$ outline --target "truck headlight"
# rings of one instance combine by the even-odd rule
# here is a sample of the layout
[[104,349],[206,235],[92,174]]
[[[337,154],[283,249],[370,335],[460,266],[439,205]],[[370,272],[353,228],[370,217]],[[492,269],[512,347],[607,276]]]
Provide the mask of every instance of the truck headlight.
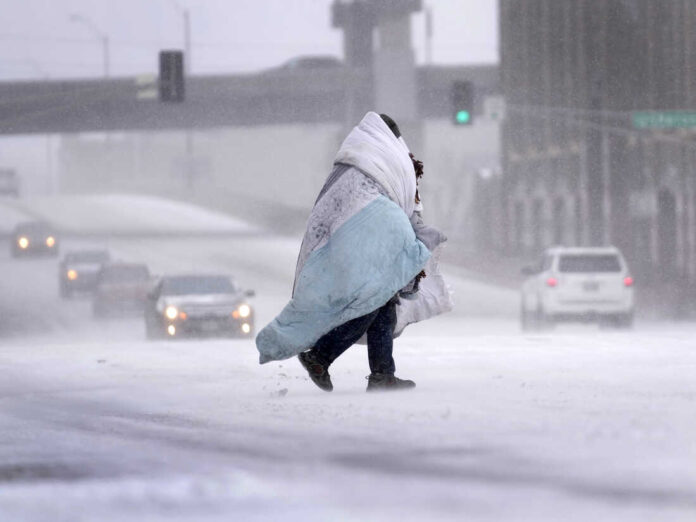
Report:
[[179,313],[178,309],[174,306],[169,306],[165,309],[165,313],[166,317],[172,320],[176,319]]
[[45,242],[48,247],[51,248],[55,245],[56,241],[54,237],[52,236],[48,236],[50,237],[47,237]]
[[71,269],[67,271],[67,278],[72,281],[76,280],[78,278],[78,274],[76,270],[72,269]]
[[18,239],[18,246],[22,249],[26,249],[29,245],[29,239],[26,237],[23,236]]
[[251,310],[249,306],[245,304],[241,304],[243,305],[239,306],[238,310],[240,317],[245,318],[249,316],[251,312]]

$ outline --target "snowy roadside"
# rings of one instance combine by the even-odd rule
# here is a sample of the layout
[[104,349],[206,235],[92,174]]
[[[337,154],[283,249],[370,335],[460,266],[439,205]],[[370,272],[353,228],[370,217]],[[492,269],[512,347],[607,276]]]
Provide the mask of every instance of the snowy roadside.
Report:
[[0,206],[1,216],[9,218],[2,220],[2,232],[8,234],[17,222],[35,219],[47,221],[62,233],[70,235],[118,235],[225,234],[258,233],[258,228],[246,222],[219,212],[188,204],[151,196],[119,194],[107,195],[65,195],[46,197],[36,197],[22,200],[4,201]]

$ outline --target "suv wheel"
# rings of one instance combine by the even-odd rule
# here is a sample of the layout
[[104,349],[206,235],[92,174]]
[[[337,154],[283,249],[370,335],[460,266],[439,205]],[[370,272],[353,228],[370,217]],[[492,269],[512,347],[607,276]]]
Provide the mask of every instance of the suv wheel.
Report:
[[546,330],[551,329],[555,327],[555,321],[552,317],[547,315],[544,311],[543,308],[539,307],[535,314],[535,318],[537,325],[538,330]]
[[535,321],[532,313],[526,310],[523,303],[520,308],[520,324],[522,331],[530,331],[535,329]]
[[65,284],[61,284],[60,287],[60,297],[66,299],[68,299],[72,297],[72,292]]
[[627,312],[619,315],[614,318],[612,324],[615,328],[620,329],[632,329],[634,321],[634,316],[632,312]]

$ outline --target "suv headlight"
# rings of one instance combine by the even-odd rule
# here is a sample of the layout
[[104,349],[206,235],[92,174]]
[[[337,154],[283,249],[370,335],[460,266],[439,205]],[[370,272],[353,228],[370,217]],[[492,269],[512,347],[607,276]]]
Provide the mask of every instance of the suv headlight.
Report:
[[165,310],[165,316],[170,319],[173,320],[177,318],[179,314],[179,313],[178,309],[174,306],[167,306]]
[[249,306],[245,304],[242,304],[238,309],[240,317],[245,318],[249,316],[251,312],[251,310]]

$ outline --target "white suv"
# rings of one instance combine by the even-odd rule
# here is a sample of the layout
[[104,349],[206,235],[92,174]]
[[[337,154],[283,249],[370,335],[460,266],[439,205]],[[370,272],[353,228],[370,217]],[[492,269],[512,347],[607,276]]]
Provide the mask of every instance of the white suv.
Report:
[[560,321],[587,321],[594,320],[610,323],[618,327],[628,328],[633,325],[634,309],[633,280],[621,252],[615,247],[570,248],[558,247],[546,250],[538,266],[525,268],[522,272],[529,277],[523,282],[521,300],[521,324],[523,329],[539,328]]

